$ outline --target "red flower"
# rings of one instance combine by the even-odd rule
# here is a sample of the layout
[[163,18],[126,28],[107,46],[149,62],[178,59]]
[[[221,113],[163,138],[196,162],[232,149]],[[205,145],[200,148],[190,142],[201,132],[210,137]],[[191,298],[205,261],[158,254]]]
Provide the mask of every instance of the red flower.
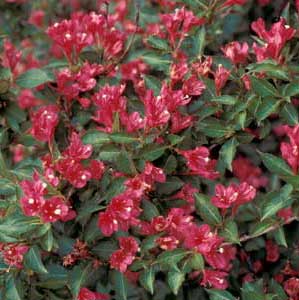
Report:
[[27,252],[28,252],[29,248],[27,245],[17,244],[7,244],[2,251],[0,248],[0,250],[2,253],[3,259],[5,263],[7,265],[15,267],[19,269],[23,268],[23,264],[22,264],[24,256]]
[[172,236],[164,236],[166,237],[161,237],[156,240],[156,242],[159,246],[161,249],[166,250],[164,251],[176,249],[179,243],[179,240]]
[[112,253],[112,254],[109,261],[110,263],[111,268],[117,269],[118,270],[123,273],[127,270],[128,266],[134,261],[136,253],[138,250],[138,245],[136,241],[131,237],[123,237],[119,238],[120,245],[120,249]]
[[104,163],[98,160],[91,160],[89,165],[88,170],[90,172],[92,180],[93,179],[100,180],[102,177],[105,170],[105,166]]
[[279,259],[280,255],[280,253],[278,245],[272,242],[274,241],[271,240],[267,240],[266,243],[266,251],[267,255],[266,257],[266,261],[271,262],[275,262]]
[[287,41],[291,40],[295,34],[296,30],[287,26],[284,18],[280,18],[278,22],[274,23],[269,31],[267,31],[265,25],[265,21],[261,18],[251,24],[252,30],[256,32],[258,36],[266,42],[266,45],[263,47],[258,47],[254,42],[253,48],[257,56],[257,60],[260,61],[269,58],[275,59],[279,61],[281,60],[280,54]]
[[293,278],[288,279],[284,284],[284,289],[286,292],[291,298],[290,300],[299,300],[299,278],[291,277]]
[[202,277],[201,285],[218,289],[223,289],[221,290],[227,289],[228,285],[226,278],[228,274],[225,272],[207,269],[203,271],[203,279]]
[[267,185],[268,181],[267,177],[263,176],[262,175],[262,170],[258,167],[254,166],[248,158],[242,157],[240,156],[233,161],[232,165],[234,176],[235,176],[242,182],[246,182],[256,188],[263,187]]
[[234,41],[232,42],[221,48],[221,49],[225,56],[231,60],[231,62],[235,64],[244,63],[246,62],[248,56],[248,52],[249,48],[248,44],[245,42],[242,44],[241,44],[238,42]]
[[107,294],[99,293],[90,291],[89,289],[85,288],[81,288],[79,292],[77,300],[107,300],[111,297]]
[[221,91],[222,89],[226,84],[230,75],[230,71],[225,68],[220,64],[217,69],[214,76],[215,84],[216,94],[219,95],[221,94]]
[[69,208],[60,197],[58,197],[54,196],[46,200],[45,204],[43,205],[41,209],[40,216],[43,222],[47,223],[50,222],[55,222],[61,219],[67,215],[68,214]]
[[21,91],[18,97],[18,103],[20,107],[20,108],[24,109],[31,108],[38,105],[41,101],[36,98],[33,94],[33,92],[29,89],[25,89]]
[[106,236],[110,236],[115,232],[118,230],[118,222],[114,215],[111,212],[107,211],[105,212],[101,212],[99,215],[98,223],[98,227],[100,228],[102,233]]
[[46,142],[50,142],[52,139],[54,135],[55,129],[58,124],[59,120],[58,115],[58,107],[55,105],[48,105],[40,108],[35,112],[31,114],[31,120],[32,124],[31,133],[37,140]]
[[33,10],[29,18],[28,23],[29,23],[36,26],[37,27],[42,27],[44,22],[45,12],[42,10]]
[[191,127],[193,124],[193,119],[195,119],[191,116],[186,116],[182,115],[179,111],[177,111],[171,114],[171,133],[175,134],[183,130],[184,129]]
[[297,125],[293,127],[284,127],[285,131],[289,138],[290,142],[291,143],[283,142],[281,143],[280,148],[283,157],[291,167],[294,173],[296,174],[298,173],[299,161],[299,149],[298,151],[299,143],[299,125]]
[[204,224],[200,226],[193,225],[189,227],[186,233],[184,244],[186,248],[198,250],[197,251],[202,254],[207,254],[211,252],[211,251],[219,246],[222,241],[222,238],[218,237],[215,233],[212,232],[210,226],[206,224]]
[[205,255],[205,259],[208,263],[209,265],[215,269],[226,271],[228,271],[232,268],[231,261],[235,258],[236,254],[236,248],[232,246],[226,246],[218,249],[214,249],[210,252],[206,254]]
[[243,5],[248,1],[246,0],[226,0],[226,2],[222,5],[223,7],[227,7],[235,5],[239,5],[239,6]]
[[221,184],[217,184],[215,188],[215,195],[216,196],[212,197],[211,202],[217,207],[221,208],[226,209],[233,206],[238,206],[245,203],[249,202],[255,198],[256,192],[255,188],[244,182],[245,183],[239,184],[241,185],[231,184],[230,186],[226,187]]
[[191,77],[184,81],[183,87],[183,91],[185,95],[195,96],[199,96],[202,94],[206,87],[204,83],[202,81],[198,80],[196,76],[191,76]]
[[219,177],[219,174],[215,169],[217,161],[215,160],[211,160],[209,157],[210,153],[208,148],[201,146],[202,147],[198,147],[193,150],[188,150],[182,151],[184,150],[177,151],[186,158],[188,168],[195,174],[197,174],[205,178],[210,179],[215,179]]
[[146,126],[149,128],[157,127],[166,124],[170,118],[170,114],[168,110],[166,105],[166,101],[160,96],[156,97],[154,97],[153,91],[149,90],[149,92],[148,90],[144,99],[145,111],[145,116]]
[[290,207],[288,208],[284,208],[278,211],[277,216],[281,218],[286,222],[293,216],[292,208]]
[[155,182],[159,182],[162,183],[166,181],[166,177],[164,173],[163,169],[156,167],[151,163],[150,162],[146,162],[145,167],[143,171],[142,176],[144,180],[147,184],[151,185]]
[[2,65],[7,68],[10,68],[13,73],[15,74],[16,72],[16,68],[21,59],[22,55],[22,52],[17,50],[15,47],[9,40],[5,39],[4,38],[3,48],[4,46],[4,51],[2,61]]

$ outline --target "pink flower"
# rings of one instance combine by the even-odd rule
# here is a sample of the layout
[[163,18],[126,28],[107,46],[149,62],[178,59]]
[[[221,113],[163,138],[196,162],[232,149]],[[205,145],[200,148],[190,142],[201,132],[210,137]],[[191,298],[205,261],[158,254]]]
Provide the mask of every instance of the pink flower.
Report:
[[120,248],[120,249],[112,253],[112,254],[109,261],[110,263],[111,268],[117,269],[118,270],[123,273],[127,270],[128,266],[131,265],[135,258],[135,256],[138,250],[138,245],[135,239],[131,237],[123,237],[119,238]]
[[244,63],[246,62],[248,56],[248,52],[249,48],[248,44],[245,42],[242,44],[238,42],[234,41],[232,42],[221,48],[221,49],[225,56],[231,60],[231,62],[235,64]]
[[232,246],[226,246],[218,249],[214,249],[210,252],[206,254],[205,255],[205,259],[212,268],[219,270],[228,271],[232,268],[231,261],[235,258],[236,254],[236,248]]
[[149,91],[148,90],[144,99],[145,111],[145,118],[146,126],[149,128],[157,127],[166,124],[170,118],[170,114],[167,108],[165,100],[160,96],[156,97],[154,96],[153,91]]
[[47,199],[41,209],[40,216],[43,222],[47,223],[50,222],[55,222],[63,218],[68,214],[69,208],[60,197],[59,197],[54,196],[48,199]]
[[296,30],[287,26],[284,18],[280,18],[278,22],[274,23],[269,31],[267,31],[265,25],[265,21],[261,18],[251,24],[252,30],[256,32],[258,36],[266,42],[266,45],[262,47],[258,47],[254,42],[253,47],[256,54],[258,62],[259,61],[269,58],[275,59],[279,61],[281,60],[280,54],[287,41],[291,40],[295,34]]
[[299,161],[299,153],[298,149],[299,145],[299,125],[297,125],[293,127],[285,127],[285,131],[289,138],[290,142],[282,142],[280,146],[280,148],[282,155],[283,159],[287,161],[287,162],[291,167],[294,173],[296,174],[298,173]]
[[183,130],[192,126],[194,118],[191,116],[186,116],[182,115],[179,111],[177,111],[171,114],[171,133],[175,134]]
[[5,263],[6,264],[10,266],[17,267],[15,268],[22,269],[23,267],[23,261],[24,255],[28,252],[29,248],[27,245],[17,244],[7,244],[4,248],[3,250],[0,250],[2,253],[3,259]]
[[208,287],[212,287],[217,289],[221,289],[223,290],[227,288],[228,287],[228,283],[226,279],[226,278],[228,274],[225,272],[207,269],[203,271],[203,279],[202,277],[201,285]]
[[44,22],[45,12],[42,10],[33,10],[31,13],[30,17],[28,21],[28,23],[29,23],[36,26],[37,27],[42,27]]
[[219,174],[215,169],[217,161],[209,158],[210,153],[208,148],[201,146],[202,147],[198,147],[193,150],[182,150],[178,151],[179,153],[180,154],[184,156],[187,161],[187,165],[190,170],[195,174],[197,174],[205,178],[210,179],[215,179],[219,177]]
[[292,277],[286,281],[283,286],[284,286],[284,289],[289,296],[291,297],[290,300],[298,300],[299,298],[299,278],[293,277]]
[[190,227],[186,233],[184,244],[188,249],[194,249],[198,251],[199,253],[203,254],[207,254],[211,252],[211,251],[219,246],[223,239],[219,237],[214,233],[211,230],[210,226],[206,224],[204,224],[200,226],[194,225],[190,226]]
[[31,132],[31,133],[37,140],[45,142],[50,142],[52,139],[54,135],[55,129],[58,124],[59,120],[58,115],[58,107],[55,105],[46,105],[48,106],[43,106],[36,111],[32,113],[31,118],[32,125]]
[[161,237],[156,240],[156,242],[159,246],[161,249],[166,250],[164,251],[176,249],[179,243],[179,240],[172,236],[164,236],[166,237]]
[[198,80],[196,76],[191,76],[191,77],[184,81],[183,87],[183,91],[185,95],[194,96],[199,96],[202,94],[206,87],[204,83],[202,81]]
[[18,97],[18,103],[20,107],[20,108],[25,109],[31,108],[37,106],[41,101],[36,98],[33,94],[32,90],[28,89],[25,89],[21,91]]
[[89,163],[88,171],[90,172],[92,180],[93,179],[100,180],[102,177],[105,170],[105,166],[104,163],[98,160],[91,160],[90,165]]
[[211,202],[217,207],[221,208],[226,209],[233,206],[238,206],[245,203],[249,202],[255,198],[256,192],[255,188],[251,186],[245,182],[244,182],[239,185],[233,184],[232,184],[227,187],[226,187],[221,184],[217,184],[215,188],[215,195],[216,196],[212,197]]
[[118,231],[118,222],[114,215],[111,212],[107,211],[105,212],[101,212],[99,215],[98,223],[98,227],[100,228],[103,235],[107,236],[111,236],[114,232]]
[[230,75],[230,71],[225,68],[221,65],[218,65],[218,67],[216,71],[214,76],[215,84],[216,94],[219,95],[221,94],[221,91],[222,89],[226,84]]
[[99,293],[90,291],[90,290],[84,287],[80,289],[77,300],[107,300],[111,297],[107,294]]
[[2,65],[7,68],[10,68],[13,73],[15,74],[16,72],[16,68],[21,59],[22,56],[22,52],[17,50],[15,47],[9,40],[5,39],[4,40],[4,45],[3,43],[4,51],[2,61]]
[[267,240],[266,243],[266,253],[267,253],[266,257],[266,261],[271,262],[275,262],[279,259],[280,255],[280,253],[278,245],[276,244],[271,240]]

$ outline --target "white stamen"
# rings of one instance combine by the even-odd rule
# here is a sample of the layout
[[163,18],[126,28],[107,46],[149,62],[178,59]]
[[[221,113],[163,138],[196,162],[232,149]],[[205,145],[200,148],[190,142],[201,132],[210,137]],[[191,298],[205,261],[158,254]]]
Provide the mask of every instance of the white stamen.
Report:
[[54,212],[55,215],[60,215],[61,213],[61,209],[56,209]]

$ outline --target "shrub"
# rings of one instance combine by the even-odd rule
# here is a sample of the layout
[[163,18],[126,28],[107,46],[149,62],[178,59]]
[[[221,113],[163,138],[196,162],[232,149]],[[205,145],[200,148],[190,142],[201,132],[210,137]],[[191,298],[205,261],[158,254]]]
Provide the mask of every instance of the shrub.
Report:
[[299,299],[298,230],[299,150],[298,98],[299,94],[298,44],[298,1],[235,0],[77,1],[41,1],[7,0],[0,4],[2,17],[2,47],[0,77],[1,121],[0,184],[0,298],[5,300],[36,299],[66,300],[127,299],[196,299],[226,300]]

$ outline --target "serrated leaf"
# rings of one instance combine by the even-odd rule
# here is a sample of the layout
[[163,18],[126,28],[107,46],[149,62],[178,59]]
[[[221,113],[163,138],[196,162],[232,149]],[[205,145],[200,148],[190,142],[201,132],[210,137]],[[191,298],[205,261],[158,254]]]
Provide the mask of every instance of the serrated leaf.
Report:
[[221,236],[225,238],[225,241],[237,244],[241,243],[240,242],[238,230],[238,227],[235,221],[231,220],[226,223],[220,233]]
[[157,159],[164,154],[164,153],[167,148],[167,146],[162,146],[154,144],[148,144],[143,147],[140,152],[140,156],[146,160],[151,161],[153,161]]
[[34,88],[40,85],[53,80],[54,78],[49,76],[49,73],[44,71],[40,69],[30,69],[17,77],[16,82],[17,85],[23,88],[27,88],[29,89]]
[[[194,36],[193,41],[194,49],[196,56],[201,56],[203,53],[205,47],[206,41],[205,42],[206,34],[206,30],[204,26],[201,26],[198,30],[198,31]],[[189,1],[189,2],[193,3],[194,2],[193,0]]]
[[265,153],[259,152],[260,155],[263,163],[267,168],[269,171],[275,174],[282,176],[292,176],[294,175],[291,169],[286,162],[282,159],[278,157],[268,153]]
[[223,290],[211,289],[206,289],[210,297],[210,300],[236,300],[236,299],[232,294],[227,291]]
[[154,69],[161,71],[168,72],[171,62],[171,57],[168,55],[160,55],[157,53],[153,52],[150,52],[143,54],[141,57],[143,61],[149,65]]
[[221,216],[219,212],[218,208],[213,205],[210,200],[206,195],[195,193],[195,200],[196,212],[200,215],[203,220],[209,224],[214,225],[216,225],[221,224],[222,220]]
[[284,94],[282,95],[288,97],[292,97],[298,95],[299,95],[299,82],[294,82],[290,83],[285,86],[284,86],[282,94]]
[[154,293],[154,287],[155,273],[153,267],[151,267],[145,270],[140,273],[139,280],[142,286],[153,295]]
[[144,75],[143,78],[145,82],[145,84],[148,89],[153,91],[155,96],[158,96],[160,93],[161,88],[162,84],[161,85],[161,80],[153,76],[149,75]]
[[184,280],[185,276],[185,274],[181,272],[173,271],[169,271],[167,277],[167,281],[169,285],[170,288],[175,295],[177,295],[180,288]]
[[266,198],[268,198],[262,210],[262,217],[261,219],[262,221],[274,215],[281,209],[285,207],[290,205],[290,196],[293,190],[293,188],[290,184],[286,184],[279,192],[273,192],[269,194],[271,195]]
[[203,270],[205,265],[204,259],[203,259],[202,255],[198,253],[194,253],[190,258],[189,260],[190,266],[193,268],[191,269],[198,270]]
[[20,295],[18,290],[17,289],[14,277],[11,275],[10,274],[7,278],[5,285],[5,300],[22,300],[22,299]]
[[275,240],[277,244],[283,246],[287,248],[288,247],[285,234],[285,231],[283,227],[281,227],[279,228],[273,232],[273,235]]
[[256,94],[262,97],[272,96],[273,97],[278,96],[278,93],[274,86],[266,80],[265,79],[257,78],[252,76],[251,78],[250,76],[251,84],[252,88]]
[[155,205],[150,201],[144,199],[143,198],[142,203],[143,214],[142,214],[145,219],[145,220],[150,221],[155,217],[160,215],[159,211]]
[[36,246],[33,246],[24,256],[24,264],[26,268],[31,270],[37,273],[43,274],[48,273],[48,272],[43,263],[41,259],[40,249]]

